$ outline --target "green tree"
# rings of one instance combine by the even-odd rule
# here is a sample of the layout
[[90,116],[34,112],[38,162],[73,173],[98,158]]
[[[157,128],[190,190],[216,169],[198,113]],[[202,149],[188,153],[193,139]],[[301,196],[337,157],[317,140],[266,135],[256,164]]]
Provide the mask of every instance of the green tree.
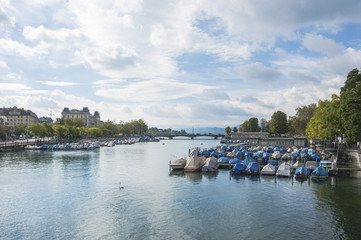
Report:
[[53,126],[47,123],[44,123],[42,124],[45,130],[45,134],[47,137],[51,137],[54,136],[54,131],[55,133]]
[[9,136],[10,134],[10,129],[9,127],[4,125],[0,125],[0,139],[6,140],[6,136]]
[[311,104],[307,106],[298,107],[296,110],[296,114],[294,117],[290,117],[288,127],[289,125],[289,132],[293,134],[296,134],[304,136],[306,135],[306,130],[307,126],[309,123],[311,118],[313,117],[316,110],[317,106],[316,104]]
[[46,130],[44,126],[38,123],[34,123],[29,125],[29,130],[31,134],[37,136],[41,137],[45,137],[46,135]]
[[340,95],[340,110],[339,112],[342,123],[343,128],[346,135],[346,143],[350,145],[359,141],[361,141],[361,74],[358,69],[354,69],[349,72],[345,85],[341,88]]
[[227,136],[230,136],[231,133],[231,129],[228,125],[225,129],[225,132]]
[[309,123],[306,129],[306,136],[309,138],[316,137],[325,140],[329,137],[333,137],[340,134],[342,130],[342,126],[339,115],[340,101],[339,97],[337,95],[333,95],[331,100],[326,100],[322,101],[320,100],[312,118],[311,118]]
[[263,118],[262,118],[260,122],[261,126],[261,131],[264,132],[269,132],[269,124],[267,120]]
[[236,126],[233,127],[233,132],[236,133],[238,132],[238,130]]
[[249,126],[248,128],[249,122],[248,120],[244,121],[239,127],[239,132],[248,132],[249,130]]
[[254,117],[253,117],[249,119],[248,122],[248,131],[251,132],[259,132],[261,129],[259,125],[258,124],[258,118]]
[[53,127],[55,135],[59,136],[60,137],[65,137],[68,132],[68,127],[63,125],[53,125]]
[[274,113],[273,114],[270,121],[270,132],[278,135],[287,133],[287,116],[284,112],[280,111],[278,111]]
[[109,120],[105,122],[100,125],[99,128],[101,131],[103,136],[111,136],[116,134],[119,133],[117,125],[112,121],[109,121]]
[[17,136],[21,136],[19,135],[25,134],[26,130],[26,125],[25,125],[21,123],[19,125],[18,123],[15,127],[14,125],[14,134]]

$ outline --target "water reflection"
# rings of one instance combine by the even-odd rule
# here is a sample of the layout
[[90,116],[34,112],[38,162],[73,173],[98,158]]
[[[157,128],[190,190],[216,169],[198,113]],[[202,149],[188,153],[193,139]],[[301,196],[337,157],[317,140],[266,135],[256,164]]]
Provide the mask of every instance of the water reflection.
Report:
[[184,172],[185,175],[187,179],[193,182],[197,183],[201,182],[202,178],[202,172]]

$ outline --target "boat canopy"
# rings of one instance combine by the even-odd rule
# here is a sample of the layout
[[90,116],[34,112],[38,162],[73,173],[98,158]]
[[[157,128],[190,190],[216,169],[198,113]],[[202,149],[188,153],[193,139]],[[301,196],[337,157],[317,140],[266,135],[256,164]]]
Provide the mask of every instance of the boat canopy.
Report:
[[229,162],[231,164],[237,164],[235,163],[242,162],[237,158],[232,158],[234,159],[230,159]]
[[184,168],[185,172],[187,170],[193,171],[198,170],[202,167],[204,163],[206,158],[204,156],[200,157],[196,156],[191,156],[187,159],[186,166]]
[[317,167],[311,174],[311,176],[318,177],[325,177],[327,176],[327,172],[326,168],[321,165]]
[[207,158],[205,163],[202,168],[202,171],[207,172],[212,172],[217,170],[218,168],[218,163],[216,158],[214,157],[211,157]]
[[231,170],[232,173],[237,173],[235,174],[240,173],[241,173],[245,171],[246,167],[247,166],[243,163],[238,162],[238,163],[235,164],[235,165]]
[[256,173],[256,174],[260,172],[260,167],[258,163],[259,162],[250,162],[247,167],[245,171],[248,173]]
[[308,175],[308,171],[306,167],[300,166],[301,167],[297,167],[295,173],[296,176],[303,175]]
[[285,162],[283,163],[279,166],[277,171],[276,174],[277,176],[281,176],[290,177],[291,175],[291,168],[290,164],[289,164]]
[[221,157],[218,159],[218,163],[229,163],[230,159],[231,158],[225,157]]
[[245,160],[242,162],[246,165],[249,165],[251,163],[249,162],[254,162],[254,159],[250,156],[246,156]]
[[267,165],[262,168],[261,173],[263,175],[275,175],[276,171],[276,167],[273,165],[269,163]]
[[270,164],[274,166],[278,166],[279,164],[280,163],[276,160],[268,160],[268,162],[267,160],[268,164]]

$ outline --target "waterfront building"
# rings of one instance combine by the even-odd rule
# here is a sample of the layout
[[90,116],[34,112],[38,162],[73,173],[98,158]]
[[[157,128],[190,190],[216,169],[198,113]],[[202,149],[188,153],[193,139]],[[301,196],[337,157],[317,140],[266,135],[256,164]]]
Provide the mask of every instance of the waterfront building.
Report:
[[3,107],[4,108],[0,108],[0,116],[2,116],[2,121],[4,125],[12,127],[17,125],[20,124],[28,125],[33,123],[37,123],[40,121],[39,120],[36,114],[30,110],[25,110],[23,107],[22,109],[15,107],[11,108],[7,108]]
[[67,107],[65,107],[62,112],[61,114],[62,118],[81,119],[84,121],[85,127],[94,127],[99,125],[100,123],[100,115],[98,111],[95,111],[93,116],[92,114],[91,114],[88,107],[83,107],[83,109],[82,110],[72,109],[71,110]]
[[53,124],[53,119],[49,117],[40,117],[39,119],[39,123],[42,124],[42,123]]
[[232,133],[231,136],[231,140],[233,141],[237,141],[246,142],[250,145],[255,146],[268,146],[289,147],[293,146],[300,147],[305,147],[307,142],[307,141],[306,137],[301,136],[287,137],[270,137],[270,134],[266,132],[240,132],[236,133]]

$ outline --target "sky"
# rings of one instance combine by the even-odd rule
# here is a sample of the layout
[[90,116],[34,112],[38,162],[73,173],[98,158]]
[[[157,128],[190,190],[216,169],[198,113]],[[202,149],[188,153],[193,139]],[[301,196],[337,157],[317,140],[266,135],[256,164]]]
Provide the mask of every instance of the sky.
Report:
[[280,0],[211,0],[61,0],[0,0],[0,107],[14,107],[29,109],[41,116],[61,117],[62,108],[79,109],[88,106],[91,112],[99,111],[102,121],[126,122],[142,118],[150,127],[169,128],[237,126],[252,117],[270,119],[274,112],[283,111],[289,116],[295,116],[296,108],[330,98],[332,94],[338,94],[350,70],[361,67],[361,0],[302,0],[298,1]]

